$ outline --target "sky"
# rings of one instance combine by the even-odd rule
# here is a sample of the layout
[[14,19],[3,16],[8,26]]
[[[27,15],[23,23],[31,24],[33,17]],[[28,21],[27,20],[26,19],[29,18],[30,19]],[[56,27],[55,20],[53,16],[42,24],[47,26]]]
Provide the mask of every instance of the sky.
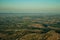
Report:
[[0,0],[0,13],[60,13],[60,0]]

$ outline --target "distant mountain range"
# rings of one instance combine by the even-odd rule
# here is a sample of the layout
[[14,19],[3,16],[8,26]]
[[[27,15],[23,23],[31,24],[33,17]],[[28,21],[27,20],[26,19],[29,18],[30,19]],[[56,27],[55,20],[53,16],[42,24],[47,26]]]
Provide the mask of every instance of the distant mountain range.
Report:
[[60,13],[0,13],[0,16],[46,16],[49,15],[47,16],[52,15],[60,15]]

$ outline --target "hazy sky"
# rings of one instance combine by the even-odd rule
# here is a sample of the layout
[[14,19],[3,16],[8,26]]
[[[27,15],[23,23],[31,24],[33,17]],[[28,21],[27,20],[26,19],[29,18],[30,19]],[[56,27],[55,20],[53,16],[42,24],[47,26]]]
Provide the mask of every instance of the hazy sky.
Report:
[[56,12],[60,13],[60,0],[0,0],[0,13],[49,13],[47,12],[52,13],[58,13]]

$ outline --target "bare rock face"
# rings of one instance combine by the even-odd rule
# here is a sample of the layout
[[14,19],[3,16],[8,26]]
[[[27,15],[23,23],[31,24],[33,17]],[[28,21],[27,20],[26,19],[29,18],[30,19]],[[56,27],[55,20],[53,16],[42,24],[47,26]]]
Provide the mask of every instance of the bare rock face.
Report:
[[31,33],[33,34],[28,34],[19,39],[20,40],[42,40],[43,35],[41,34]]
[[60,33],[55,32],[55,30],[48,31],[47,33],[40,33],[41,31],[36,30],[32,31],[34,30],[27,31],[29,30],[22,30],[20,31],[15,32],[12,34],[6,34],[0,33],[0,40],[60,40]]
[[50,31],[47,33],[46,32],[45,39],[48,40],[60,40],[60,36],[59,38],[60,34],[56,33],[56,32],[52,30]]
[[35,33],[28,34],[18,39],[19,40],[60,40],[60,34],[57,33],[53,30],[50,31],[45,34],[41,34]]

